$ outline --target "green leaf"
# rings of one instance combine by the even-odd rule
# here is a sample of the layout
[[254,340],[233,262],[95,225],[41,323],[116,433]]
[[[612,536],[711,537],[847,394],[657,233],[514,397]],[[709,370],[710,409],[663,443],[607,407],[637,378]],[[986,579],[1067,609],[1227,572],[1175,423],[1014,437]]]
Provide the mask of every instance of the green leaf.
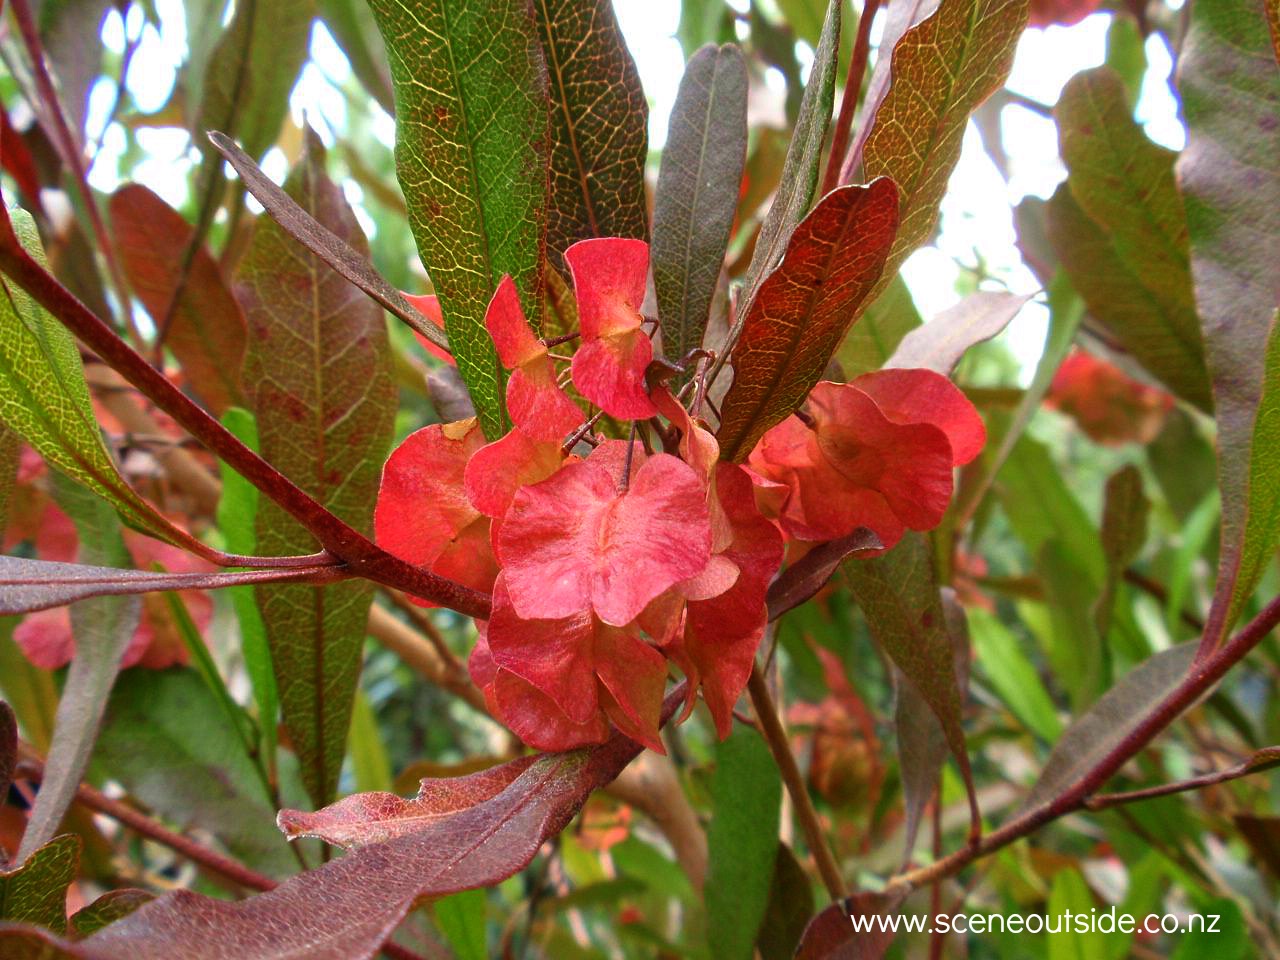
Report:
[[761,960],[792,960],[803,932],[814,911],[814,894],[811,882],[788,845],[780,842],[774,865],[774,872],[768,904],[756,943]]
[[743,315],[749,311],[761,285],[782,259],[793,233],[809,211],[818,185],[823,146],[830,122],[834,100],[836,61],[841,19],[841,0],[829,0],[820,38],[800,105],[776,194],[760,229],[749,266],[744,277],[744,294],[741,300]]
[[[391,440],[396,396],[382,310],[269,219],[262,218],[237,274],[237,292],[245,308],[251,334],[243,382],[253,399],[262,455],[316,500],[357,529],[369,531],[382,463]],[[324,587],[279,584],[258,586],[256,594],[269,641],[285,725],[303,765],[303,779],[317,805],[332,797],[343,757],[371,594],[368,583],[351,582]],[[323,148],[312,134],[306,153],[285,184],[287,191],[310,215],[366,256],[365,239],[338,186],[325,176]],[[318,547],[312,536],[270,500],[258,504],[256,548],[269,556],[312,551]]]
[[490,955],[487,944],[485,923],[487,899],[486,893],[482,888],[454,894],[443,898],[435,903],[433,910],[436,923],[458,960],[486,960]]
[[[48,464],[77,480],[114,505],[125,521],[169,542],[190,549],[198,547],[189,536],[151,508],[122,478],[104,445],[93,412],[76,342],[69,332],[16,285],[0,277],[0,420],[39,452]],[[24,210],[9,210],[13,227],[23,246],[42,265],[46,262],[33,220]]]
[[7,530],[13,496],[17,479],[21,446],[20,437],[0,421],[0,530]]
[[21,617],[7,616],[0,618],[0,692],[12,707],[20,728],[27,742],[41,755],[47,755],[52,738],[53,723],[58,701],[58,694],[52,674],[31,664],[12,638],[13,631]]
[[67,891],[77,874],[82,841],[77,837],[68,833],[50,841],[20,860],[21,865],[11,870],[0,870],[0,922],[28,923],[62,933],[66,928],[66,905]]
[[152,893],[139,889],[126,888],[109,891],[75,913],[70,917],[68,931],[75,939],[82,939],[127,916],[139,907],[156,898]]
[[904,281],[899,274],[894,276],[885,289],[864,311],[862,317],[849,332],[836,355],[846,378],[851,380],[864,373],[880,369],[893,353],[906,334],[924,323]]
[[747,68],[740,49],[734,44],[702,47],[688,62],[673,108],[655,196],[653,240],[651,258],[664,353],[674,361],[701,346],[736,211],[747,146]]
[[[46,774],[33,806],[17,857],[23,860],[57,833],[86,769],[121,661],[139,624],[142,605],[139,597],[107,596],[83,600],[70,606],[71,627],[76,649],[59,702],[46,763]],[[55,473],[53,480],[56,502],[74,521],[79,540],[78,560],[87,564],[132,567],[132,560],[121,535],[119,521],[109,506],[84,488]]]
[[1059,871],[1054,875],[1046,911],[1052,924],[1056,919],[1062,930],[1046,938],[1048,949],[1048,960],[1096,960],[1107,955],[1108,935],[1100,931],[1080,930],[1076,923],[1067,923],[1065,916],[1069,911],[1073,917],[1081,915],[1088,917],[1096,908],[1096,902],[1082,874],[1076,868],[1067,868]]
[[1106,567],[1106,574],[1102,593],[1093,611],[1098,634],[1105,642],[1109,630],[1117,590],[1125,570],[1138,556],[1146,540],[1150,503],[1144,493],[1141,473],[1131,464],[1111,475],[1106,485],[1101,533],[1101,538]]
[[1244,917],[1238,904],[1230,898],[1221,897],[1197,905],[1197,913],[1202,920],[1214,919],[1212,931],[1202,927],[1191,927],[1182,933],[1170,960],[1194,960],[1210,956],[1218,960],[1245,960],[1256,955]]
[[707,834],[708,852],[708,873],[705,891],[708,941],[718,960],[750,960],[768,903],[778,848],[778,827],[781,804],[781,780],[769,749],[754,729],[736,725],[729,737],[715,746],[716,763],[710,786],[712,815]]
[[1074,710],[1079,711],[1092,703],[1107,685],[1107,662],[1102,640],[1091,613],[1097,600],[1101,580],[1095,580],[1084,565],[1084,557],[1073,553],[1062,541],[1055,538],[1043,543],[1037,557],[1037,567],[1043,579],[1052,633],[1049,657],[1055,675],[1068,693]]
[[531,6],[521,0],[422,0],[411,7],[397,0],[369,0],[387,47],[396,94],[396,167],[410,212],[410,224],[422,259],[442,304],[448,339],[486,435],[493,440],[507,432],[503,396],[504,377],[484,324],[484,310],[504,273],[513,276],[527,317],[535,324],[541,323],[543,296],[541,273],[545,258],[549,128],[543,58]]
[[[279,699],[265,625],[255,599],[253,588],[247,585],[228,588],[239,628],[240,648],[258,711],[258,722],[269,779],[275,779]],[[256,524],[259,505],[259,491],[232,468],[220,460],[221,495],[216,511],[217,526],[225,537],[228,552],[252,556],[257,550]],[[251,412],[234,406],[223,415],[221,424],[256,453],[259,447],[256,423]]]
[[1061,190],[1050,207],[1050,236],[1059,255],[1094,317],[1134,358],[1179,396],[1207,411],[1212,404],[1202,341],[1192,292],[1186,215],[1174,179],[1174,153],[1151,142],[1133,119],[1120,76],[1105,67],[1078,73],[1066,86],[1055,109],[1062,155],[1070,173],[1066,184],[1077,209],[1071,209]]
[[1219,480],[1224,505],[1217,587],[1204,640],[1211,647],[1229,631],[1252,587],[1241,580],[1241,563],[1255,569],[1244,555],[1252,522],[1250,485],[1255,453],[1251,454],[1280,292],[1280,153],[1276,150],[1275,119],[1280,113],[1280,70],[1264,10],[1274,5],[1261,0],[1226,0],[1193,6],[1176,77],[1188,129],[1187,146],[1178,159],[1177,177],[1186,205],[1196,306],[1200,313],[1218,426]]
[[897,222],[898,195],[892,181],[879,179],[868,186],[843,186],[829,193],[792,233],[782,263],[768,276],[742,318],[741,336],[732,354],[734,380],[722,404],[722,419],[717,435],[723,459],[744,461],[760,437],[771,427],[789,416],[806,398],[847,333],[881,275]]
[[1055,745],[1036,783],[1020,808],[1024,811],[1032,811],[1053,800],[1060,792],[1078,779],[1127,736],[1155,705],[1177,686],[1192,665],[1196,643],[1186,643],[1157,653],[1127,673],[1086,711],[1075,719]]
[[952,632],[945,612],[934,567],[932,546],[927,536],[910,530],[895,547],[879,557],[851,560],[844,565],[849,587],[876,641],[932,710],[968,786],[972,781],[962,722],[963,694],[957,668],[956,643],[961,639]]
[[1147,67],[1147,60],[1142,32],[1132,16],[1114,15],[1107,33],[1106,65],[1122,79],[1129,102],[1136,103],[1140,94]]
[[1001,502],[1012,526],[1032,557],[1038,557],[1045,544],[1055,539],[1095,588],[1104,582],[1105,561],[1096,530],[1044,446],[1030,436],[1023,436],[1014,447],[997,480]]
[[259,772],[244,750],[241,739],[205,682],[194,671],[177,669],[162,671],[132,670],[122,673],[107,708],[106,718],[94,756],[94,770],[122,784],[130,795],[156,813],[183,827],[195,827],[214,835],[236,859],[275,877],[295,872],[299,863],[274,825],[275,807]]
[[392,791],[394,782],[389,761],[377,722],[377,718],[363,690],[357,689],[353,707],[350,746],[352,769],[356,790],[361,792]]
[[978,668],[1017,719],[1035,735],[1048,742],[1054,742],[1061,733],[1061,726],[1056,709],[1035,668],[1027,658],[1021,643],[997,617],[985,610],[975,607],[968,610],[968,621]]
[[222,165],[216,154],[205,145],[203,134],[210,130],[222,130],[237,138],[249,155],[258,160],[275,142],[289,108],[289,96],[307,57],[315,0],[238,0],[233,18],[214,46],[203,81],[204,86],[196,117],[194,140],[212,161]]
[[575,241],[597,237],[649,238],[644,173],[648,144],[648,105],[636,67],[619,28],[611,0],[535,0],[533,5],[546,62],[551,102],[550,180],[546,221],[546,250],[556,268],[563,268],[563,251]]
[[680,17],[676,32],[686,60],[692,57],[696,51],[707,43],[720,44],[735,40],[733,24],[733,12],[724,0],[684,0],[680,5]]
[[1248,493],[1244,534],[1240,550],[1240,566],[1234,580],[1226,622],[1228,626],[1237,620],[1244,604],[1252,593],[1265,571],[1274,561],[1274,554],[1280,538],[1280,323],[1275,323],[1268,341],[1263,388],[1254,424],[1249,470]]
[[893,49],[890,88],[878,108],[861,156],[866,180],[888,175],[898,183],[900,194],[900,227],[877,291],[883,290],[903,262],[932,232],[951,172],[959,160],[965,127],[972,111],[1004,83],[1011,67],[1015,47],[1028,18],[1026,0],[942,0],[936,12],[905,32]]

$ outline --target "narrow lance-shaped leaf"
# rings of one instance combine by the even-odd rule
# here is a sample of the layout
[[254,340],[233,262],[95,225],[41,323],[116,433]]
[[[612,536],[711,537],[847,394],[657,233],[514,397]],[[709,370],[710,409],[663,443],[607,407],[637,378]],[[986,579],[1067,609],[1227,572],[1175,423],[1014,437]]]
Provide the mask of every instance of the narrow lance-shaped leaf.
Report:
[[410,210],[410,224],[423,262],[440,299],[450,344],[487,436],[493,441],[506,432],[503,372],[484,324],[484,310],[503,274],[513,276],[527,317],[540,322],[543,298],[541,273],[545,258],[549,124],[547,107],[545,65],[530,4],[519,0],[423,0],[411,8],[397,0],[369,0],[387,47],[396,94],[396,169]]
[[546,228],[547,253],[556,269],[563,269],[563,252],[575,241],[596,237],[648,238],[648,217],[644,181],[648,128],[648,105],[636,67],[619,28],[611,0],[534,0],[533,6],[545,60],[550,96],[550,173]]
[[271,568],[238,572],[182,573],[167,573],[76,563],[66,563],[5,556],[0,558],[0,615],[21,614],[69,604],[93,597],[133,595],[160,591],[209,590],[261,583],[292,582],[320,583],[344,578],[343,572],[336,566],[288,568]]
[[1244,555],[1252,524],[1250,477],[1255,459],[1267,452],[1252,446],[1269,351],[1267,346],[1280,298],[1280,150],[1274,122],[1280,113],[1280,66],[1264,9],[1275,10],[1267,0],[1227,0],[1193,5],[1184,47],[1179,57],[1177,83],[1188,127],[1188,142],[1176,165],[1177,180],[1186,205],[1195,298],[1200,315],[1218,425],[1219,477],[1223,506],[1218,581],[1205,635],[1206,646],[1216,644],[1230,628],[1253,586],[1240,572],[1242,561],[1256,571],[1255,559]]
[[[243,382],[253,398],[263,456],[331,511],[360,530],[369,530],[381,466],[389,444],[396,398],[382,311],[271,220],[261,219],[237,275],[237,290],[249,320],[250,342]],[[369,584],[353,583],[324,587],[285,585],[258,586],[257,597],[267,630],[285,723],[303,763],[304,780],[313,798],[322,803],[335,788],[349,724],[370,595]],[[303,209],[362,254],[367,252],[360,228],[337,186],[325,176],[323,147],[312,133],[303,159],[291,174],[285,189]],[[258,509],[257,546],[264,554],[315,550],[313,537],[273,503],[263,501]]]
[[[493,769],[464,778],[429,781],[416,830],[364,846],[285,882],[272,891],[237,903],[211,899],[184,890],[168,894],[78,944],[56,943],[65,955],[82,960],[172,960],[207,956],[210,937],[216,937],[220,950],[243,960],[279,960],[306,955],[307,960],[360,960],[372,956],[418,900],[498,883],[527,866],[546,840],[558,834],[578,812],[592,791],[608,784],[640,752],[641,746],[617,733],[604,746],[511,761],[512,777]],[[373,832],[385,831],[379,812],[350,798],[313,815],[333,827],[351,812]],[[0,956],[12,944],[31,945],[29,935],[0,928]],[[667,698],[663,714],[669,716],[683,700],[682,688]],[[385,810],[393,820],[406,808],[392,802]],[[282,814],[286,827],[295,824],[295,814]]]
[[183,284],[183,257],[194,231],[181,215],[148,188],[130,183],[111,196],[109,210],[124,271],[135,294],[158,324],[173,305],[166,343],[179,361],[190,385],[203,401],[218,415],[230,405],[242,402],[239,378],[245,350],[246,329],[242,311],[225,283],[218,264],[201,245],[196,251]]
[[963,135],[970,113],[1004,83],[1011,67],[1014,50],[1027,18],[1027,0],[943,0],[935,13],[907,31],[893,49],[890,87],[875,115],[874,123],[863,148],[864,177],[890,176],[898,183],[900,194],[900,228],[874,296],[884,289],[908,255],[930,235],[951,173],[960,157]]
[[1106,575],[1102,593],[1094,609],[1094,617],[1099,635],[1105,643],[1109,630],[1118,586],[1125,570],[1140,552],[1146,537],[1150,503],[1144,494],[1141,474],[1134,465],[1128,465],[1111,476],[1106,484],[1101,538],[1106,564]]
[[778,847],[777,827],[780,813],[782,789],[777,766],[757,730],[736,725],[728,738],[716,745],[716,764],[711,783],[712,818],[708,828],[708,875],[705,893],[707,905],[707,936],[715,956],[727,960],[751,960],[757,933],[766,910]]
[[1069,170],[1068,187],[1081,216],[1063,208],[1064,201],[1056,197],[1050,209],[1050,238],[1092,314],[1144,367],[1181,397],[1205,410],[1212,405],[1191,281],[1186,215],[1173,178],[1174,153],[1151,142],[1132,118],[1122,79],[1107,67],[1079,73],[1066,86],[1055,110],[1063,158]]
[[972,780],[962,724],[963,696],[956,665],[959,660],[936,579],[930,542],[927,536],[910,530],[896,548],[877,558],[851,560],[844,569],[850,588],[876,641],[934,713],[968,787],[972,793]]
[[884,366],[891,368],[926,368],[948,376],[967,350],[978,343],[991,339],[1002,332],[1032,296],[992,291],[979,291],[967,296],[954,306],[941,312],[928,323],[908,331]]
[[[54,837],[71,803],[88,764],[109,695],[141,615],[141,602],[135,597],[100,597],[75,603],[70,609],[71,627],[76,647],[59,703],[46,764],[46,774],[36,798],[17,856],[20,862]],[[133,563],[113,510],[87,490],[60,475],[54,475],[54,490],[59,504],[74,521],[79,539],[79,557],[87,562],[123,566]]]
[[318,0],[319,12],[326,25],[337,41],[351,64],[352,71],[364,87],[388,113],[394,113],[394,97],[390,72],[372,14],[366,0]]
[[1196,643],[1186,643],[1157,653],[1130,671],[1070,725],[1054,747],[1044,766],[1039,779],[1022,805],[1022,810],[1031,811],[1050,801],[1091,768],[1131,731],[1185,676],[1193,661]]
[[[289,95],[307,55],[315,0],[239,0],[232,19],[211,54],[195,124],[197,134],[213,129],[233,131],[250,155],[260,159],[276,139],[288,110]],[[198,135],[195,142],[204,145]]]
[[734,381],[722,405],[723,417],[717,436],[724,459],[744,460],[759,437],[801,405],[857,316],[868,294],[880,278],[897,226],[898,194],[893,182],[883,178],[867,186],[845,186],[831,192],[795,230],[780,266],[765,281],[743,320],[742,333],[733,354]]
[[655,197],[651,259],[664,352],[674,361],[701,346],[737,205],[747,146],[747,70],[741,51],[735,44],[702,47],[688,62],[672,112]]
[[[93,410],[76,343],[71,334],[15,284],[0,277],[0,420],[39,452],[46,461],[110,502],[127,522],[173,544],[209,557],[210,551],[150,507],[122,478],[103,443]],[[10,210],[13,228],[22,245],[42,266],[45,260],[33,220],[24,210]]]
[[819,44],[815,50],[813,65],[806,84],[776,194],[761,226],[749,266],[744,278],[744,291],[740,302],[744,311],[749,310],[762,284],[783,257],[793,233],[809,211],[818,185],[822,149],[830,123],[834,99],[836,60],[841,21],[841,0],[829,0]]
[[25,857],[11,870],[0,869],[0,923],[28,923],[61,933],[66,929],[66,903],[68,887],[76,876],[82,843],[78,837],[68,834],[56,838]]

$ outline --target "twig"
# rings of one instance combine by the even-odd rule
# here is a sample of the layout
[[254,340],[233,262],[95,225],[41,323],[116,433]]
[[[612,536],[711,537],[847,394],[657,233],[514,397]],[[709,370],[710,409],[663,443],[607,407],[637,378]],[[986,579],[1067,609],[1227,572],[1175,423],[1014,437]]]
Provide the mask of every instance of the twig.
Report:
[[1121,805],[1217,785],[1270,769],[1280,762],[1280,747],[1271,747],[1258,752],[1244,762],[1226,769],[1183,780],[1130,791],[1096,795],[1085,800],[1084,805],[1088,810],[1097,811]]
[[759,728],[770,749],[792,801],[824,884],[832,900],[836,902],[845,896],[844,884],[793,753],[791,749],[763,675],[754,665],[748,681],[748,689],[759,723]]
[[822,184],[822,194],[826,194],[837,186],[850,135],[854,113],[859,99],[868,59],[870,43],[870,30],[881,0],[864,0],[837,120],[833,134],[832,144]]
[[1218,682],[1228,670],[1246,656],[1280,621],[1280,597],[1276,597],[1227,643],[1209,656],[1193,665],[1181,683],[1155,706],[1129,733],[1089,770],[1051,801],[1014,819],[981,838],[978,843],[960,850],[928,866],[899,874],[889,880],[885,891],[907,893],[936,880],[954,875],[976,860],[986,856],[1035,831],[1045,824],[1083,808],[1101,786],[1185,710]]

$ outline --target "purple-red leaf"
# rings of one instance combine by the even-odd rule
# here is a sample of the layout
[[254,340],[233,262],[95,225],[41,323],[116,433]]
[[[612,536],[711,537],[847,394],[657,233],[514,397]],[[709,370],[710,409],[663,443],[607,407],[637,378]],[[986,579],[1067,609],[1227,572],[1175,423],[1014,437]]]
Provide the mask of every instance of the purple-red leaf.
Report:
[[800,605],[812,597],[827,583],[844,560],[865,553],[869,554],[882,550],[884,545],[869,528],[859,528],[845,537],[819,544],[790,566],[770,586],[767,596],[769,620],[774,621],[790,610]]
[[733,353],[734,382],[724,401],[722,422],[717,434],[723,458],[737,462],[744,460],[763,433],[795,411],[818,381],[826,365],[859,314],[866,297],[879,279],[897,229],[898,191],[893,181],[881,178],[867,186],[846,186],[829,193],[794,231],[780,265],[762,283],[746,314],[740,339]]
[[[831,905],[818,913],[805,930],[796,954],[796,960],[881,960],[894,938],[894,934],[882,932],[876,918],[897,912],[901,898],[878,893],[862,892]],[[858,929],[854,924],[855,916],[866,929]]]
[[226,284],[218,264],[202,246],[196,248],[183,283],[184,257],[194,231],[181,215],[145,186],[129,183],[110,198],[109,210],[121,261],[135,295],[140,299],[158,328],[167,324],[165,342],[176,356],[192,388],[215,414],[220,414],[229,406],[243,403],[240,378],[247,336],[244,315]]
[[979,343],[995,337],[1009,324],[1031,297],[1004,292],[978,291],[966,297],[954,306],[940,313],[928,323],[908,331],[884,366],[891,368],[927,368],[948,377],[967,349]]
[[[210,943],[217,943],[219,954],[243,960],[358,960],[372,956],[418,900],[496,884],[527,866],[547,839],[562,831],[593,791],[611,782],[642,748],[636,743],[617,733],[606,744],[589,749],[522,759],[457,782],[434,782],[425,802],[441,810],[439,817],[423,817],[415,831],[357,848],[317,869],[292,878],[271,891],[237,903],[215,900],[183,890],[164,896],[77,944],[22,930],[0,930],[0,957],[40,942],[55,956],[89,960],[207,960]],[[342,836],[355,843],[360,843],[359,804],[349,800],[316,814],[285,814],[285,825],[292,830],[301,818],[335,831],[343,819]],[[377,816],[378,802],[364,832],[397,833]],[[683,689],[677,689],[665,700],[664,715],[669,716],[684,697]],[[515,775],[504,788],[500,782],[514,771]]]

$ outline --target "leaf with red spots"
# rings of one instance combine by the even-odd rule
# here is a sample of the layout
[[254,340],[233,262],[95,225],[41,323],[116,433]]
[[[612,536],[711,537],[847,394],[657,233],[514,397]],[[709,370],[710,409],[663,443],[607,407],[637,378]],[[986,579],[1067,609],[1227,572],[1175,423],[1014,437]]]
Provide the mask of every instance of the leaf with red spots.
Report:
[[[391,440],[397,398],[382,309],[275,222],[264,217],[255,224],[252,241],[237,272],[236,292],[245,309],[251,333],[243,383],[252,400],[263,457],[320,503],[360,531],[370,531],[379,469]],[[344,752],[371,594],[369,583],[350,582],[324,587],[273,584],[256,587],[279,685],[284,721],[301,759],[306,787],[318,804],[332,796]],[[318,222],[365,257],[368,244],[338,185],[325,175],[323,146],[310,132],[305,153],[286,181],[285,192]],[[316,538],[269,499],[263,497],[256,516],[257,551],[271,556],[316,551]]]
[[239,378],[246,347],[246,327],[243,312],[228,288],[217,263],[202,246],[196,249],[184,279],[183,259],[194,231],[181,215],[145,186],[130,184],[119,189],[110,199],[109,209],[121,260],[131,287],[158,327],[168,322],[166,344],[175,354],[194,390],[216,415],[231,405],[244,403]]
[[468,461],[484,447],[484,436],[475,418],[454,423],[425,427],[409,435],[392,453],[383,467],[374,518],[376,542],[398,557],[485,592],[492,586],[497,570],[489,544],[489,519],[468,499],[465,480]]
[[649,602],[675,584],[701,572],[710,558],[711,531],[704,489],[694,469],[675,457],[662,453],[646,459],[623,490],[619,475],[598,459],[568,464],[551,478],[517,491],[498,536],[499,554],[514,609],[523,618],[559,619],[593,611],[603,622],[620,627],[633,622]]
[[521,308],[514,282],[506,275],[499,284],[486,312],[485,323],[503,366],[511,372],[506,389],[507,409],[514,424],[531,439],[559,443],[584,421],[583,413],[558,385],[555,367],[547,349],[530,327]]
[[645,373],[653,354],[651,341],[641,328],[640,306],[644,300],[648,266],[648,245],[641,241],[607,238],[577,242],[564,255],[573,278],[582,338],[572,362],[572,378],[581,395],[617,419],[644,419],[657,414],[646,388]]
[[804,400],[864,306],[866,296],[879,279],[897,229],[897,190],[893,182],[883,178],[867,186],[844,186],[827,195],[795,230],[779,267],[765,279],[745,318],[742,334],[732,354],[734,380],[722,407],[723,417],[717,436],[724,459],[744,461],[759,438],[770,428],[793,412]]

